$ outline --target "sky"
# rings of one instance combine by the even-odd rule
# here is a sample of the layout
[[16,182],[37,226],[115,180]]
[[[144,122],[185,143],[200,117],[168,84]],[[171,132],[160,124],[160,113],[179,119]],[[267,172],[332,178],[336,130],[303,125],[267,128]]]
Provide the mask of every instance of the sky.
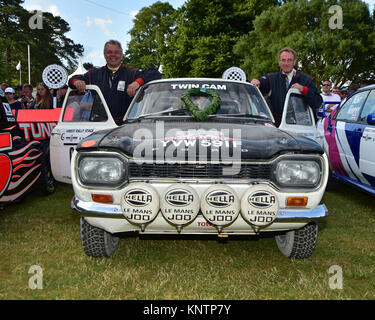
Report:
[[[101,66],[105,64],[103,53],[103,47],[105,42],[111,39],[119,40],[123,45],[123,49],[127,50],[127,44],[130,40],[130,35],[127,33],[133,28],[133,20],[138,11],[144,7],[150,6],[158,0],[111,0],[111,1],[97,0],[25,0],[23,6],[28,11],[39,10],[61,16],[71,26],[71,31],[66,35],[76,43],[84,45],[84,54],[81,59],[82,63],[90,62],[97,66]],[[162,2],[168,2],[176,9],[181,7],[185,2],[185,0],[159,0]],[[375,6],[375,0],[364,1],[369,4],[371,13]]]
[[[61,16],[69,24],[71,31],[65,35],[76,43],[84,45],[84,54],[81,59],[83,63],[90,62],[97,66],[101,66],[105,64],[103,53],[103,47],[106,41],[113,39],[117,40],[121,42],[124,50],[127,50],[127,44],[130,40],[130,35],[127,33],[133,28],[133,20],[138,11],[144,7],[150,6],[158,0],[111,0],[111,1],[97,0],[25,0],[23,6],[27,11],[39,10]],[[185,0],[159,0],[162,2],[168,2],[176,9],[180,7],[184,4]]]

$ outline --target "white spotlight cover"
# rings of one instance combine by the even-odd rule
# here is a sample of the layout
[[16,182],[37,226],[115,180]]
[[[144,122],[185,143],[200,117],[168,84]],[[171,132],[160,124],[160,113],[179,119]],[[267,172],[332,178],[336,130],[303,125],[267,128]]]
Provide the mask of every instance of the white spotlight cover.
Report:
[[265,226],[270,224],[276,219],[279,209],[279,204],[277,196],[274,193],[268,186],[257,186],[251,187],[246,191],[242,197],[241,202],[241,214],[244,219],[251,224],[257,226]]
[[195,219],[199,212],[200,205],[200,201],[199,197],[193,188],[188,185],[182,184],[173,184],[165,190],[160,200],[160,207],[163,215],[166,220],[172,224],[177,226],[181,226],[190,223]]
[[203,194],[201,200],[201,209],[202,213],[206,220],[214,225],[220,226],[224,226],[230,224],[234,222],[238,216],[240,209],[240,202],[236,194],[233,189],[228,186],[224,185],[213,185],[206,190]]
[[159,198],[158,194],[155,189],[151,186],[145,183],[132,183],[126,187],[121,201],[121,206],[124,215],[126,219],[132,223],[141,225],[146,224],[152,221],[157,215],[159,211]]

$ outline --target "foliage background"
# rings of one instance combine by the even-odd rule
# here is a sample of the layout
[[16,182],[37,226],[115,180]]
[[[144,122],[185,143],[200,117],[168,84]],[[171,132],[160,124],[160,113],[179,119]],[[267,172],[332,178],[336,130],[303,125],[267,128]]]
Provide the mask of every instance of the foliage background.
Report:
[[27,45],[30,45],[30,51],[32,52],[31,61],[32,66],[31,71],[31,78],[33,81],[33,85],[41,81],[42,72],[47,65],[54,64],[59,64],[64,66],[70,71],[74,70],[76,66],[78,57],[82,55],[83,51],[82,45],[76,44],[70,39],[66,35],[70,30],[68,23],[60,17],[47,12],[43,12],[43,18],[42,29],[33,29],[29,27],[29,20],[36,12],[29,12],[22,7],[24,0],[0,0],[0,81],[5,82],[14,87],[19,84],[19,72],[15,70],[18,63],[21,60],[21,69],[23,82],[27,81],[28,77],[27,62]]
[[[141,68],[162,68],[165,77],[221,77],[223,72],[229,67],[236,66],[243,68],[249,79],[278,70],[277,53],[283,46],[291,47],[297,51],[298,66],[302,71],[315,77],[318,85],[324,78],[329,78],[337,85],[341,87],[350,83],[370,83],[375,81],[375,17],[363,0],[187,0],[177,11],[167,2],[158,1],[148,7],[142,8],[134,19],[134,26],[129,32],[131,39],[124,54],[124,62]],[[54,63],[63,65],[70,71],[74,71],[78,59],[83,53],[83,46],[75,43],[65,35],[70,31],[69,24],[61,18],[48,13],[43,13],[43,30],[29,29],[28,22],[34,12],[29,12],[22,7],[24,0],[0,0],[0,82],[7,82],[13,86],[19,84],[19,74],[14,70],[20,60],[22,64],[22,79],[27,79],[27,44],[31,45],[32,57],[32,73],[33,85],[41,80],[41,73],[46,65]],[[328,9],[333,5],[339,5],[343,11],[343,29],[331,29],[328,24],[333,15]]]

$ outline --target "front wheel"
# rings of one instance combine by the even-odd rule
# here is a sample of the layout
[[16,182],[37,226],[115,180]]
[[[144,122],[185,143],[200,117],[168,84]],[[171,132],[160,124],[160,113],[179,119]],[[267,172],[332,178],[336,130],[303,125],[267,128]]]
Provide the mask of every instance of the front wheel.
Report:
[[82,244],[84,250],[87,255],[93,257],[108,257],[112,255],[116,250],[119,244],[119,238],[113,236],[108,232],[102,229],[95,227],[91,225],[82,217],[80,219],[80,232]]
[[282,254],[289,258],[303,259],[310,257],[314,250],[317,242],[318,226],[316,222],[312,222],[297,230],[292,230],[280,235],[276,235],[275,238],[278,247]]

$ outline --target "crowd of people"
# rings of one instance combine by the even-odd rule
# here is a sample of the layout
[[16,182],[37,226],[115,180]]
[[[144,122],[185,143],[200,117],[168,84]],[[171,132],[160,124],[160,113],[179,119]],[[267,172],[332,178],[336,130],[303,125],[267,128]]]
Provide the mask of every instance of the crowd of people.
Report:
[[[259,88],[262,94],[266,96],[275,121],[275,125],[279,126],[287,92],[289,88],[295,88],[304,96],[308,104],[316,111],[326,102],[325,114],[330,114],[336,107],[360,86],[352,85],[348,88],[341,89],[333,87],[331,80],[324,80],[321,85],[322,89],[320,93],[312,77],[297,70],[296,52],[292,49],[287,47],[280,50],[278,54],[278,60],[280,71],[268,74],[258,79],[252,79],[251,83]],[[95,84],[99,86],[106,100],[113,117],[117,123],[120,123],[138,88],[149,81],[161,78],[162,74],[157,69],[140,69],[122,65],[123,52],[120,41],[110,40],[104,46],[103,54],[107,64],[100,68],[90,68],[87,73],[72,77],[69,81],[69,87],[85,93],[87,84]],[[33,94],[33,87],[29,84],[18,86],[14,89],[5,83],[0,84],[12,109],[48,109],[53,108],[52,91],[43,83],[37,84],[35,98]],[[68,87],[65,86],[57,91],[57,107],[61,107]]]
[[[1,83],[1,88],[5,94],[6,97],[11,108],[15,110],[24,109],[53,109],[53,90],[49,88],[43,83],[38,84],[34,94],[34,88],[31,84],[19,85],[14,88],[5,83]],[[57,90],[57,107],[61,108],[68,86],[66,85],[62,88]]]

